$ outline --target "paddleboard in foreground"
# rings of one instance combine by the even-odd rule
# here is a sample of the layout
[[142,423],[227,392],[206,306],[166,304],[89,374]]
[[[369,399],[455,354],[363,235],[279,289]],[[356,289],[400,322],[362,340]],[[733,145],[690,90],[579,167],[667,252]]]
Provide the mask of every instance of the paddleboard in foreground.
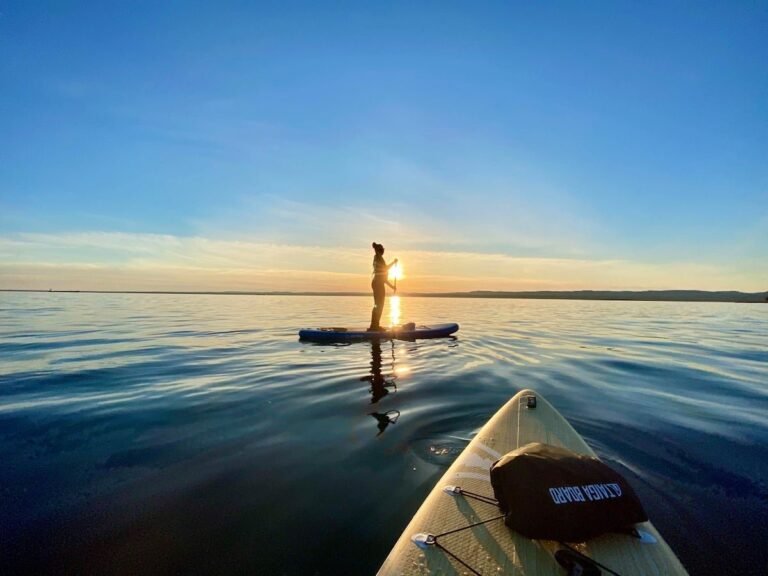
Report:
[[[523,390],[517,394],[492,417],[454,462],[428,496],[404,531],[378,572],[379,576],[402,575],[512,575],[563,576],[567,574],[618,574],[622,576],[685,575],[685,569],[650,521],[635,524],[633,535],[625,533],[607,533],[579,544],[529,539],[507,527],[495,502],[490,473],[491,465],[509,452],[535,442],[566,449],[576,454],[596,457],[594,452],[568,422],[540,395],[530,390]],[[566,560],[573,552],[591,558],[593,562],[585,571],[580,566],[569,570],[558,563],[555,555]],[[486,496],[486,501],[469,495]]]
[[418,325],[410,323],[384,329],[380,331],[368,331],[364,328],[325,327],[321,328],[304,328],[299,331],[299,336],[301,340],[320,342],[340,342],[358,340],[397,339],[407,339],[405,340],[428,338],[436,338],[448,336],[458,331],[459,325],[455,323],[424,325]]

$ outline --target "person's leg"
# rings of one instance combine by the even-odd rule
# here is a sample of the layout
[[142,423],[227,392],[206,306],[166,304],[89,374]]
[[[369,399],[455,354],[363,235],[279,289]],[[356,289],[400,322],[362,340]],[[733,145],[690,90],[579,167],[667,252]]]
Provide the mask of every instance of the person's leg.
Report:
[[371,282],[371,289],[373,292],[373,308],[371,308],[371,323],[368,327],[368,331],[375,330],[379,327],[376,323],[376,284],[373,282]]
[[376,306],[376,327],[380,329],[380,324],[383,313],[385,300],[385,289],[382,285],[381,290],[380,298],[377,299]]
[[376,285],[374,288],[374,297],[375,305],[372,314],[372,318],[371,329],[379,329],[381,317],[383,312],[385,296],[385,287]]

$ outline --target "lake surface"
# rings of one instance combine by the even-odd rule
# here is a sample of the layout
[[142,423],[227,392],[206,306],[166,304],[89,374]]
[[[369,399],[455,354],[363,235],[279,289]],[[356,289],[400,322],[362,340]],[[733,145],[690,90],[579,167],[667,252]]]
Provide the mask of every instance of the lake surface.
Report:
[[297,341],[298,328],[321,325],[365,325],[372,299],[359,297],[1,293],[0,306],[0,573],[104,574],[233,573],[288,575],[374,574],[424,497],[477,430],[519,389],[533,387],[559,409],[603,459],[626,476],[638,492],[652,520],[692,574],[767,574],[768,558],[768,306],[744,304],[401,298],[395,307],[389,298],[385,318],[421,323],[459,322],[457,338],[320,346]]

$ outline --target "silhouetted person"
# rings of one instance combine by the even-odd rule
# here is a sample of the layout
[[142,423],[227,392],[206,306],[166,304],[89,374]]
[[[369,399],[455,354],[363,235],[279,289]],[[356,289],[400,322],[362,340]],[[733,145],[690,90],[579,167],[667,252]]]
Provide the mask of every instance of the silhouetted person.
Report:
[[385,301],[386,290],[385,286],[388,285],[393,288],[395,287],[389,282],[388,277],[389,269],[397,263],[397,259],[393,260],[390,264],[386,263],[383,257],[384,249],[383,245],[373,242],[372,244],[375,254],[373,261],[373,278],[371,283],[374,299],[374,305],[371,316],[371,322],[368,331],[377,331],[381,330],[380,323]]

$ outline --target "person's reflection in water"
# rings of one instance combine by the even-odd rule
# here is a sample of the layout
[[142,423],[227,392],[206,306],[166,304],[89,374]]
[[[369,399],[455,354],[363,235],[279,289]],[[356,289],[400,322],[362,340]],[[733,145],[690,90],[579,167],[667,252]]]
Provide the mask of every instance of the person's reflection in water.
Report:
[[379,433],[376,435],[379,436],[382,434],[389,424],[395,424],[401,413],[397,410],[391,410],[385,413],[370,413],[369,415],[373,417],[377,420],[378,424]]
[[[382,351],[380,341],[376,340],[371,342],[371,353],[370,374],[359,379],[362,381],[368,381],[371,385],[370,392],[372,396],[371,400],[371,404],[375,404],[382,398],[390,393],[389,387],[396,391],[397,387],[394,381],[396,377],[393,375],[388,378],[382,373]],[[394,342],[392,342],[393,350],[393,366],[394,364]]]
[[[394,373],[395,357],[394,352],[394,341],[391,341],[392,351],[392,369],[393,373],[387,377],[382,372],[382,349],[380,340],[371,341],[371,351],[370,374],[360,378],[360,380],[370,382],[371,404],[374,404],[390,393],[391,388],[393,392],[397,390],[395,382],[396,376]],[[369,413],[377,422],[378,432],[377,436],[380,436],[389,425],[395,423],[399,417],[400,413],[398,410],[391,410],[382,413],[378,412]]]

